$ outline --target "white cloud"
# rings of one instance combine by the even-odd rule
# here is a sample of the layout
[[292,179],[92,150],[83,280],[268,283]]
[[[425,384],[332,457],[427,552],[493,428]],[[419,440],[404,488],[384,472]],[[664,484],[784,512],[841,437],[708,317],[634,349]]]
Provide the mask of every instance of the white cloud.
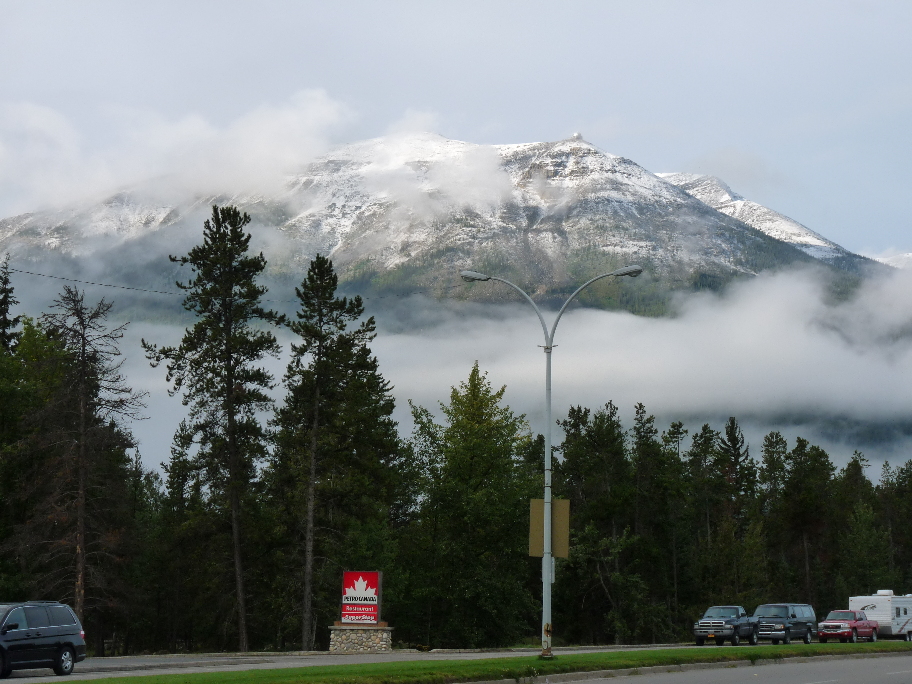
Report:
[[[844,462],[856,447],[876,459],[907,460],[908,435],[894,434],[879,444],[860,438],[856,425],[898,425],[912,418],[912,300],[906,294],[912,286],[912,274],[899,272],[865,284],[851,301],[832,304],[825,289],[811,273],[777,274],[734,285],[726,295],[692,295],[681,301],[678,316],[658,319],[587,309],[572,310],[561,319],[553,355],[554,417],[561,418],[571,403],[596,408],[612,399],[621,409],[626,425],[631,425],[634,403],[641,402],[658,417],[660,428],[680,418],[692,431],[708,420],[718,429],[727,416],[737,416],[753,439],[754,454],[759,456],[760,436],[771,429],[781,429],[791,440],[802,435],[828,448],[837,462]],[[498,314],[457,318],[428,332],[377,337],[375,345],[383,371],[396,387],[400,420],[408,425],[407,397],[431,408],[446,398],[448,388],[465,379],[476,358],[495,385],[507,385],[506,401],[516,410],[527,413],[534,430],[543,431],[544,364],[541,327],[528,305],[501,306]]]
[[335,128],[353,119],[352,111],[320,90],[302,91],[279,105],[262,105],[222,126],[194,113],[172,120],[150,111],[120,109],[109,111],[113,142],[103,149],[90,148],[74,125],[53,109],[29,103],[4,104],[0,109],[0,186],[7,188],[0,195],[0,216],[82,200],[155,177],[164,177],[167,189],[192,194],[277,191],[287,173],[297,170],[328,147],[328,137]]

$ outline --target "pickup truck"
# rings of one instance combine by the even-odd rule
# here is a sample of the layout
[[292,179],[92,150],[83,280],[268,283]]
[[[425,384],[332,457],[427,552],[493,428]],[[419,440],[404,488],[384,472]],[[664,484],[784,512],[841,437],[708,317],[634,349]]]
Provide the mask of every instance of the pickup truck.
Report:
[[697,646],[703,645],[707,639],[714,639],[717,645],[722,645],[729,640],[733,646],[739,645],[742,638],[746,638],[751,645],[756,645],[758,641],[757,623],[751,620],[743,606],[712,606],[706,610],[702,618],[694,624],[693,631]]
[[877,640],[878,622],[868,619],[864,611],[858,610],[837,610],[829,613],[824,621],[818,625],[818,638],[821,643],[826,643],[829,638],[838,638],[843,643],[849,642],[856,643],[859,638],[868,638],[873,642]]

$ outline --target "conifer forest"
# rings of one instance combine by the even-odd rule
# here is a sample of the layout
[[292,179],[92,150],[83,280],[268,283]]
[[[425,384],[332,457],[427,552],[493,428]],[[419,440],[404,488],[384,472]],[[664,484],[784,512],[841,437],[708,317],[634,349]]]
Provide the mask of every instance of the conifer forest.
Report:
[[[382,619],[394,628],[394,644],[421,648],[537,645],[541,610],[541,560],[528,556],[529,499],[542,496],[544,440],[504,403],[504,391],[476,363],[439,407],[411,406],[414,431],[402,436],[393,418],[394,398],[371,347],[377,328],[361,297],[341,297],[331,260],[317,255],[295,292],[297,313],[286,317],[269,309],[260,279],[267,261],[249,249],[248,216],[230,207],[214,207],[197,247],[171,260],[180,265],[184,307],[194,320],[174,347],[144,339],[144,353],[186,411],[161,472],[143,467],[129,426],[144,410],[144,395],[132,388],[118,361],[125,326],[110,321],[111,301],[66,285],[45,312],[20,311],[7,260],[0,267],[0,599],[58,599],[72,606],[84,623],[91,654],[325,649],[338,614],[342,570],[383,571]],[[562,438],[555,446],[554,495],[571,501],[571,557],[557,560],[554,606],[555,644],[665,643],[689,639],[692,623],[708,605],[796,601],[813,603],[818,615],[847,606],[848,597],[887,588],[912,593],[912,460],[874,472],[858,451],[840,469],[821,447],[771,431],[759,444],[747,444],[736,416],[719,425],[662,425],[639,403],[632,424],[622,424],[617,405],[605,405],[556,407]],[[290,360],[282,377],[272,377],[263,362],[284,352]],[[290,350],[282,350],[274,332],[282,326],[294,336]]]

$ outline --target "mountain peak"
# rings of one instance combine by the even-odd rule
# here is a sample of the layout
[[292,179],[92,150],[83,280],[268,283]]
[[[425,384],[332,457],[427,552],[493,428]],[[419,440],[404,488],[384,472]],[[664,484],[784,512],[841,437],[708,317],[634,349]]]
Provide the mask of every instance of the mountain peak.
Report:
[[[156,203],[142,200],[139,191],[67,212],[44,212],[0,221],[0,248],[35,262],[51,259],[71,260],[74,265],[91,252],[95,260],[120,264],[132,275],[161,269],[151,262],[198,234],[202,211],[212,204],[234,203],[250,214],[273,272],[298,279],[316,253],[331,256],[342,280],[364,286],[426,291],[453,284],[461,268],[498,273],[547,297],[587,278],[634,262],[644,266],[656,301],[637,305],[660,311],[669,289],[718,286],[731,278],[793,263],[812,263],[816,258],[850,271],[857,257],[790,219],[742,198],[718,178],[688,174],[653,174],[629,159],[601,151],[577,133],[563,140],[502,145],[480,145],[422,132],[394,134],[341,146],[308,164],[276,196],[225,196]],[[465,296],[499,297],[495,292],[473,287]]]

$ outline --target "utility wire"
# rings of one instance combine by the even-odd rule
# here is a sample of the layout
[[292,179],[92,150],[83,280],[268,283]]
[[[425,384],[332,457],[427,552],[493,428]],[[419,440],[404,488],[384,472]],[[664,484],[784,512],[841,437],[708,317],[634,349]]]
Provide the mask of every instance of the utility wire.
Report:
[[[47,274],[28,271],[9,267],[9,271],[36,276],[89,285],[156,294],[172,296],[177,296],[186,297],[185,293],[161,291],[157,290],[112,284],[89,281]],[[427,294],[427,291],[415,291],[411,292],[389,295],[379,295],[371,297],[361,297],[365,300],[394,298],[414,295]],[[260,301],[275,303],[297,303],[299,300],[284,300],[264,299]],[[448,290],[463,286],[460,284],[446,286],[440,289]]]
[[10,267],[9,270],[13,272],[73,282],[90,285],[137,291],[174,296],[183,296],[183,293],[168,292],[134,287],[88,281],[65,277],[27,271]]

